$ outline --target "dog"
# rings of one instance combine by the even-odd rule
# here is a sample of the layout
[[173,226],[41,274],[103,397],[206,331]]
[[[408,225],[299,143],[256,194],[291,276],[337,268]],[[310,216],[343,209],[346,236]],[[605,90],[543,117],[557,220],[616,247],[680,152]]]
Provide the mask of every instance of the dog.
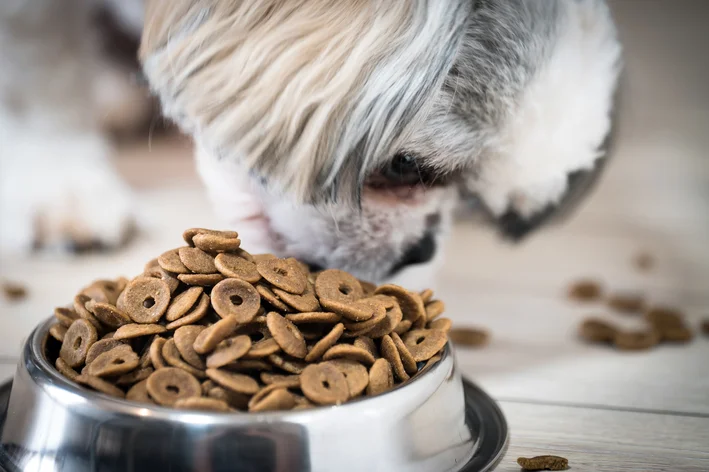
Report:
[[[575,207],[604,168],[621,65],[621,49],[608,5],[602,0],[355,0],[340,2],[321,0],[149,0],[139,55],[147,82],[159,98],[164,114],[194,139],[198,171],[220,217],[240,232],[245,247],[301,258],[314,268],[341,268],[369,281],[394,280],[413,288],[430,281],[431,270],[439,265],[456,206],[473,202],[504,237],[517,241]],[[130,207],[117,202],[115,186],[110,203],[95,195],[103,213],[88,231],[110,243],[116,240],[116,222],[124,221]],[[68,164],[57,158],[55,182]],[[15,149],[13,160],[28,160]],[[76,166],[86,174],[86,162]],[[103,173],[102,186],[111,180]]]

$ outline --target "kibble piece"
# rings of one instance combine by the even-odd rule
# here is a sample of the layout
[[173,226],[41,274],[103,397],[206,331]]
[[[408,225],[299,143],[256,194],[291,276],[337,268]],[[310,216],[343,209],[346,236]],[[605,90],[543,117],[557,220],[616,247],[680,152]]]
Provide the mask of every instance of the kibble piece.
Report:
[[404,368],[408,375],[412,375],[416,373],[418,369],[417,366],[417,361],[415,361],[407,346],[404,343],[397,333],[392,333],[391,337],[398,351]]
[[121,375],[130,372],[139,366],[139,358],[129,345],[123,344],[106,352],[99,354],[94,361],[88,364],[87,374],[100,377],[109,377]]
[[81,374],[76,378],[76,382],[90,387],[95,390],[101,393],[120,398],[124,398],[125,394],[122,390],[111,383],[105,380],[95,376],[85,374]]
[[344,375],[347,381],[349,392],[349,398],[354,398],[362,394],[369,384],[369,374],[367,368],[359,362],[348,359],[334,359],[336,360],[327,361],[328,364],[332,365]]
[[[489,341],[489,333],[483,329],[467,327],[461,327],[448,330],[448,337],[455,345],[463,347],[481,347],[486,345]],[[433,325],[430,329],[436,329]],[[432,323],[434,323],[442,320],[437,320]]]
[[366,390],[367,395],[372,396],[378,395],[387,391],[393,388],[394,382],[392,369],[390,363],[384,358],[378,358],[370,368],[369,373],[369,381]]
[[215,285],[226,278],[223,275],[218,273],[213,274],[178,274],[178,280],[188,285],[193,286],[197,286],[210,287]]
[[274,286],[273,291],[276,296],[285,303],[294,309],[300,312],[315,312],[321,309],[320,305],[316,297],[312,284],[307,283],[305,291],[299,295],[293,294]]
[[654,330],[658,333],[661,341],[676,342],[687,342],[693,339],[693,333],[685,323],[683,314],[678,310],[667,307],[656,307],[649,310],[644,316]]
[[[175,292],[180,285],[180,281],[170,273],[166,271],[160,267],[158,267],[149,272],[145,272],[142,276],[149,278],[156,278],[161,280],[165,282],[168,286],[171,294]],[[117,301],[116,304],[118,306],[123,294],[122,292]]]
[[233,362],[242,357],[251,349],[252,343],[248,335],[241,335],[226,339],[218,344],[214,351],[207,357],[206,367],[211,368],[219,368]]
[[609,296],[607,303],[610,308],[620,313],[630,314],[642,312],[645,307],[645,302],[642,295],[633,293],[619,293]]
[[144,336],[148,336],[165,332],[167,330],[164,326],[157,324],[146,324],[131,323],[122,326],[115,331],[113,339],[120,340],[136,338]]
[[191,374],[181,369],[173,367],[168,367],[155,370],[146,381],[147,392],[154,401],[163,406],[173,406],[178,400],[197,396],[201,396],[201,386],[198,380]]
[[219,252],[234,251],[239,249],[241,241],[237,238],[211,234],[199,234],[194,236],[193,241],[195,247],[208,252]]
[[235,254],[227,253],[220,253],[215,258],[215,265],[218,271],[227,277],[237,278],[253,284],[259,281],[261,277],[254,263]]
[[205,363],[193,347],[194,342],[198,336],[205,328],[204,326],[194,325],[189,325],[187,326],[183,326],[175,330],[173,338],[182,359],[183,359],[189,364],[197,369],[203,370],[207,367]]
[[346,303],[356,301],[364,296],[364,292],[357,278],[346,272],[335,269],[328,269],[319,273],[315,282],[315,291],[320,300],[324,299],[334,301],[338,301]]
[[603,292],[601,284],[595,280],[585,279],[584,280],[580,280],[571,285],[568,291],[568,295],[571,299],[582,302],[589,302],[599,300],[602,296]]
[[345,327],[351,336],[360,336],[364,334],[368,335],[372,331],[381,323],[386,320],[387,316],[386,308],[385,310],[381,303],[375,300],[361,300],[359,301],[373,306],[374,316],[365,321],[355,322],[344,322]]
[[58,322],[67,328],[71,326],[71,325],[75,320],[80,318],[78,314],[72,309],[64,307],[57,307],[54,311],[54,315]]
[[440,300],[433,300],[425,305],[426,317],[429,322],[433,320],[445,312],[445,304]]
[[199,234],[206,234],[210,235],[217,236],[227,239],[238,239],[238,233],[234,231],[222,230],[215,230],[204,228],[189,228],[183,232],[183,238],[186,243],[191,246],[194,246],[193,238]]
[[111,328],[119,328],[119,327],[132,322],[130,317],[114,306],[107,303],[100,303],[90,299],[84,306],[99,320],[105,325]]
[[446,332],[450,332],[452,325],[452,321],[447,318],[440,318],[435,320],[431,321],[427,324],[427,328],[432,329],[437,329]]
[[412,326],[412,324],[410,320],[406,320],[404,319],[398,324],[394,330],[397,334],[402,335],[410,330]]
[[267,357],[272,354],[278,353],[281,349],[277,342],[271,337],[269,337],[252,344],[250,349],[243,357],[246,359],[256,359],[263,358]]
[[386,317],[382,320],[371,330],[367,332],[367,336],[371,338],[380,338],[387,334],[390,334],[402,321],[403,315],[399,306],[395,298],[383,295],[374,295],[373,299],[377,300],[382,303],[385,308]]
[[448,338],[445,332],[433,329],[420,329],[410,331],[404,334],[403,341],[416,362],[426,361],[435,355],[444,347],[447,342]]
[[404,367],[399,353],[394,342],[389,335],[386,335],[382,338],[380,347],[383,358],[387,360],[394,373],[399,380],[403,382],[410,378]]
[[159,265],[163,270],[176,274],[187,274],[191,272],[182,262],[180,257],[178,253],[179,249],[172,249],[174,250],[167,251],[160,256],[159,256],[157,260]]
[[267,325],[270,332],[274,339],[285,353],[293,357],[301,359],[306,357],[308,352],[304,337],[296,326],[281,315],[275,312],[270,312],[267,316]]
[[149,353],[152,365],[156,369],[167,367],[167,365],[162,355],[162,350],[166,342],[166,339],[159,337],[155,337],[152,342],[149,349]]
[[268,356],[268,361],[275,366],[283,370],[292,374],[301,374],[307,365],[306,363],[298,359],[291,358],[277,353]]
[[269,391],[263,396],[254,396],[253,398],[258,400],[249,405],[249,411],[256,412],[290,410],[295,406],[295,400],[292,394],[284,388],[277,388]]
[[344,324],[339,323],[333,327],[331,331],[316,343],[309,351],[305,357],[305,362],[314,362],[320,359],[325,353],[329,349],[336,344],[336,343],[342,335],[344,331]]
[[369,352],[372,356],[372,357],[376,359],[380,357],[378,349],[374,341],[371,337],[367,336],[360,336],[355,339],[353,344],[355,347],[363,349]]
[[150,397],[147,390],[147,378],[137,383],[130,388],[126,394],[126,399],[130,401],[138,402],[143,403],[148,403],[152,404],[153,402]]
[[320,303],[326,309],[339,315],[348,320],[355,322],[360,322],[368,320],[374,317],[382,318],[382,315],[385,315],[385,309],[383,305],[370,300],[368,303],[366,299],[362,299],[352,302],[343,302],[336,300],[330,300],[321,298]]
[[646,252],[642,252],[637,254],[634,258],[633,262],[635,266],[639,271],[646,272],[650,271],[654,268],[655,264],[655,259],[652,254]]
[[199,354],[207,354],[213,351],[219,343],[231,336],[234,332],[239,324],[237,318],[233,316],[229,316],[220,320],[216,323],[206,328],[198,335],[193,344],[195,351]]
[[566,470],[568,467],[568,459],[559,456],[549,455],[545,455],[543,456],[539,456],[528,458],[521,457],[517,459],[517,463],[526,471],[537,471],[546,470],[555,471]]
[[3,281],[2,284],[2,290],[5,296],[9,300],[14,301],[18,301],[23,299],[27,297],[28,292],[26,286],[17,282]]
[[250,395],[255,394],[259,389],[258,382],[251,377],[246,375],[234,373],[219,369],[206,369],[207,376],[216,383],[229,390],[239,393]]
[[95,326],[88,321],[84,319],[75,320],[65,333],[60,352],[60,356],[66,363],[70,367],[75,368],[84,364],[89,348],[98,340],[98,336]]
[[285,314],[285,318],[297,325],[299,324],[320,323],[324,323],[328,324],[341,322],[342,316],[329,312],[306,312],[302,313]]
[[298,386],[300,383],[300,375],[292,375],[274,374],[270,372],[263,372],[260,374],[260,378],[263,383],[267,385],[272,384],[280,384],[290,386]]
[[195,323],[201,320],[207,315],[210,305],[210,298],[205,292],[201,296],[199,301],[196,306],[191,309],[188,313],[175,320],[165,325],[165,329],[172,330],[187,325]]
[[155,370],[151,367],[144,367],[142,368],[138,368],[121,376],[116,379],[116,385],[133,385],[139,382],[148,378]]
[[299,295],[303,293],[307,286],[307,278],[297,266],[292,263],[282,259],[274,258],[257,261],[256,266],[258,271],[264,279],[274,286],[287,292]]
[[118,309],[125,313],[136,323],[154,324],[158,322],[165,312],[170,301],[170,289],[166,282],[159,279],[141,277],[133,280],[126,287],[122,294]]
[[169,322],[175,321],[189,312],[192,307],[194,307],[197,302],[200,298],[204,291],[202,287],[191,287],[173,298],[168,307],[164,318]]
[[426,318],[426,314],[424,306],[420,296],[418,293],[410,292],[402,287],[392,284],[388,284],[378,287],[375,293],[390,296],[396,299],[402,312],[404,319],[414,323],[421,318]]
[[58,357],[55,362],[55,366],[60,373],[70,380],[76,381],[79,375],[76,371],[69,366],[61,357]]
[[216,398],[196,397],[186,398],[177,400],[173,406],[177,409],[210,411],[221,412],[228,412],[231,410],[227,402]]
[[611,324],[600,319],[592,318],[588,318],[580,325],[579,334],[581,338],[589,342],[596,343],[604,343],[611,342],[614,340],[617,329]]
[[270,288],[262,284],[257,284],[256,289],[260,296],[268,303],[274,308],[282,312],[286,312],[291,311],[288,306],[281,301]]
[[421,299],[424,304],[428,304],[431,300],[434,294],[433,290],[430,289],[426,289],[422,291],[421,290],[420,295]]
[[324,353],[322,357],[323,360],[331,360],[341,358],[349,359],[357,361],[369,366],[370,366],[376,361],[370,352],[362,348],[347,344],[338,344],[333,346]]
[[259,311],[261,298],[259,294],[251,284],[242,280],[232,278],[224,280],[216,285],[212,290],[211,295],[212,306],[219,316],[223,318],[230,316],[234,316],[240,324],[250,323]]
[[57,324],[52,325],[49,330],[49,334],[54,338],[60,342],[63,342],[64,338],[65,335],[68,329],[68,328],[62,325],[57,323]]
[[89,297],[81,293],[76,295],[73,301],[74,309],[80,318],[89,321],[96,329],[98,331],[102,330],[102,326],[100,322],[85,306],[87,302],[92,301]]
[[168,338],[162,348],[162,357],[167,364],[169,365],[183,370],[198,378],[204,378],[205,374],[203,370],[194,367],[183,360],[173,338],[169,339]]
[[613,340],[615,347],[621,350],[647,350],[657,345],[660,341],[660,337],[656,331],[652,330],[647,330],[643,331],[618,331],[616,332]]
[[323,405],[340,404],[346,402],[349,397],[349,388],[345,376],[336,368],[331,364],[325,363],[308,365],[303,371],[301,375],[301,388],[306,397],[311,401],[317,404]]
[[178,254],[180,259],[184,266],[188,268],[192,273],[203,274],[212,274],[217,272],[217,267],[216,269],[214,258],[202,250],[195,247],[183,247],[178,249]]

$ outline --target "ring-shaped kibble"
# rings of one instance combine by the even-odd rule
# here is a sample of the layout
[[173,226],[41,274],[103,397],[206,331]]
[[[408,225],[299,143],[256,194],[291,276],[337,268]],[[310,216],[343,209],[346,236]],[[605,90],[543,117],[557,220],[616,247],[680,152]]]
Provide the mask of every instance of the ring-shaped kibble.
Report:
[[373,339],[368,335],[366,336],[360,336],[355,339],[353,343],[354,346],[363,349],[367,351],[376,359],[380,357],[378,349]]
[[226,278],[223,275],[218,273],[212,274],[178,274],[178,280],[186,284],[186,285],[195,286],[210,287],[215,285]]
[[178,255],[183,265],[191,271],[191,272],[199,274],[212,274],[218,271],[213,257],[200,249],[195,247],[184,247],[178,249]]
[[245,324],[251,322],[257,314],[259,310],[261,302],[261,297],[254,287],[249,283],[239,279],[232,278],[221,281],[212,289],[211,296],[212,306],[219,316],[223,318],[234,316],[239,324]]
[[247,375],[230,372],[219,369],[207,369],[206,374],[211,380],[223,387],[234,392],[250,395],[255,394],[259,389],[258,381]]
[[111,339],[102,339],[95,342],[89,349],[85,360],[85,364],[91,364],[99,355],[109,351],[119,346],[127,345],[125,343],[119,340],[114,339],[110,338]]
[[380,301],[385,307],[386,317],[379,322],[373,329],[367,332],[367,336],[371,338],[380,338],[393,332],[394,330],[403,319],[403,315],[397,301],[392,297],[381,295],[374,295],[373,299]]
[[376,360],[374,364],[370,367],[369,374],[369,381],[366,390],[367,395],[372,396],[381,394],[393,388],[394,380],[392,369],[390,364],[384,357]]
[[431,300],[434,294],[433,290],[429,289],[425,289],[419,293],[420,296],[422,301],[425,305],[428,304]]
[[322,357],[323,360],[331,360],[339,358],[344,358],[358,361],[368,366],[370,366],[376,361],[370,352],[364,349],[348,344],[338,344],[333,346],[324,353]]
[[346,378],[349,390],[349,398],[355,398],[364,392],[369,382],[369,374],[367,368],[362,364],[356,361],[348,359],[335,359],[327,362],[339,370]]
[[[596,318],[588,318],[580,324],[579,335],[583,340],[593,343],[605,343],[612,342],[615,336],[617,329],[614,325],[604,320]],[[466,328],[456,328],[449,333],[450,338],[455,344],[470,345],[474,345],[467,340],[472,339],[471,335],[467,334]]]
[[150,359],[152,365],[156,370],[162,368],[167,367],[167,364],[164,359],[162,355],[162,351],[164,346],[166,342],[166,339],[161,337],[155,337],[150,345],[149,352]]
[[59,354],[69,367],[74,368],[81,366],[85,361],[87,355],[90,348],[98,339],[98,334],[94,325],[86,319],[80,319],[73,322],[65,334]]
[[403,318],[414,323],[421,317],[426,317],[426,312],[423,303],[419,294],[414,292],[410,292],[402,287],[394,284],[387,284],[378,287],[375,293],[378,294],[390,296],[396,299],[403,314]]
[[51,325],[49,332],[52,337],[60,342],[63,342],[66,333],[68,329],[64,326],[58,323]]
[[426,318],[429,322],[433,320],[445,312],[445,304],[440,300],[433,300],[426,304],[425,303]]
[[88,310],[100,321],[105,325],[114,329],[132,322],[130,317],[114,306],[108,303],[102,303],[91,300],[84,304]]
[[55,366],[58,371],[63,375],[70,380],[75,381],[80,376],[75,370],[68,366],[64,360],[60,357],[58,357],[55,362]]
[[170,301],[171,296],[168,284],[162,280],[153,278],[139,277],[128,284],[120,297],[118,309],[125,313],[136,323],[143,323],[148,324],[157,323],[165,312]]
[[71,326],[71,325],[75,320],[80,318],[78,314],[73,309],[65,307],[57,307],[54,311],[54,315],[58,322],[67,328]]
[[98,392],[119,398],[124,398],[125,394],[122,390],[111,383],[101,378],[86,374],[81,374],[76,379],[77,383],[90,387]]
[[340,315],[350,321],[357,322],[363,322],[379,315],[382,317],[385,315],[385,309],[383,305],[375,300],[369,299],[362,299],[352,302],[343,302],[336,300],[332,300],[321,298],[320,302],[323,307],[329,311],[333,312]]
[[150,397],[147,390],[147,379],[144,379],[131,387],[126,394],[126,399],[130,401],[153,404],[154,403]]
[[317,312],[321,307],[315,295],[314,289],[308,281],[305,291],[301,294],[299,296],[277,288],[273,288],[273,291],[278,298],[298,312]]
[[208,314],[210,305],[210,298],[206,293],[202,293],[198,303],[187,313],[174,321],[168,323],[165,327],[170,331],[179,327],[195,323],[203,318]]
[[272,285],[287,292],[299,295],[305,291],[307,286],[307,278],[298,267],[291,262],[282,259],[275,258],[271,259],[264,259],[257,262],[256,267],[261,276]]
[[306,367],[301,374],[301,388],[306,397],[311,401],[317,404],[326,405],[340,404],[346,402],[349,398],[349,387],[346,379],[343,373],[338,370],[335,366],[327,363],[311,364]]
[[410,331],[404,334],[402,339],[411,354],[416,362],[426,361],[438,353],[447,343],[448,337],[445,332],[433,329],[421,329]]
[[270,288],[260,283],[256,285],[256,289],[262,298],[264,300],[274,308],[282,312],[287,312],[291,311],[288,305],[284,304],[275,294]]
[[204,291],[203,287],[195,286],[187,289],[183,292],[174,297],[168,306],[165,316],[166,321],[171,322],[176,320],[188,313],[192,307],[194,307],[197,302],[200,298]]
[[219,343],[231,336],[239,325],[238,321],[234,316],[229,316],[218,321],[212,325],[207,327],[198,335],[193,344],[195,351],[199,354],[207,354],[213,351]]
[[179,248],[167,251],[160,255],[157,260],[160,267],[161,268],[166,271],[175,274],[187,274],[191,272],[182,262],[179,256]]
[[157,324],[146,324],[130,323],[132,324],[123,325],[115,331],[112,339],[119,340],[131,339],[163,333],[168,330],[164,326]]
[[268,330],[281,348],[286,354],[299,359],[305,358],[308,353],[306,343],[301,332],[296,326],[281,315],[275,312],[269,312],[266,318]]
[[633,351],[642,350],[646,350],[656,346],[660,341],[660,334],[654,330],[650,329],[649,330],[639,331],[616,331],[613,341],[615,347],[620,350]]
[[429,322],[426,327],[429,329],[437,329],[443,331],[447,333],[451,330],[452,326],[452,321],[448,318],[439,318]]
[[206,369],[206,365],[198,353],[195,351],[193,346],[194,342],[198,336],[205,328],[204,326],[196,325],[186,325],[175,330],[173,337],[176,346],[183,360],[195,368],[202,370]]
[[201,386],[199,381],[191,374],[181,369],[173,367],[166,367],[154,371],[146,381],[146,389],[151,398],[157,403],[164,406],[173,406],[178,400],[197,396],[201,396]]
[[394,328],[394,332],[395,332],[400,335],[400,336],[409,331],[412,326],[412,322],[410,320],[402,319],[402,321]]
[[391,337],[399,353],[402,363],[407,374],[412,375],[416,373],[418,369],[417,364],[409,350],[397,333],[391,333]]
[[324,299],[343,302],[352,302],[364,297],[364,292],[358,279],[346,272],[336,269],[328,269],[319,273],[315,281],[315,291],[319,299]]
[[320,359],[331,347],[335,345],[344,332],[344,325],[341,323],[336,324],[330,332],[319,340],[309,351],[305,357],[305,362],[314,362]]
[[177,349],[174,338],[171,338],[166,340],[166,341],[162,348],[162,356],[166,363],[171,366],[185,371],[197,378],[204,378],[205,374],[203,370],[194,367],[183,360],[178,349]]
[[286,372],[293,374],[301,374],[307,365],[304,361],[286,356],[281,353],[277,353],[268,356],[268,361],[273,365],[277,367]]
[[215,349],[207,358],[206,363],[206,367],[211,368],[219,368],[231,363],[241,358],[251,349],[252,343],[248,335],[240,335],[225,339],[219,343]]
[[116,385],[132,385],[146,379],[156,370],[152,367],[141,367],[122,375],[116,379]]
[[86,308],[86,303],[91,302],[91,298],[83,294],[79,293],[74,297],[73,304],[74,309],[77,314],[79,318],[84,319],[88,321],[95,327],[97,331],[101,331],[103,329],[101,324],[99,320]]
[[250,261],[231,253],[219,253],[215,259],[215,266],[219,272],[226,276],[240,279],[253,284],[257,282],[262,278],[258,271],[254,262]]
[[193,241],[195,247],[208,252],[219,252],[234,251],[240,248],[241,241],[237,238],[232,238],[209,234],[199,234],[194,236]]
[[278,411],[289,410],[295,406],[295,400],[293,394],[292,394],[284,388],[276,388],[259,397],[255,395],[253,398],[258,400],[249,403],[249,411],[253,412]]
[[207,234],[217,236],[228,239],[238,239],[238,233],[234,231],[224,230],[215,230],[204,228],[189,228],[183,232],[183,239],[189,246],[194,246],[193,238],[199,234]]
[[258,359],[267,357],[272,354],[278,353],[281,349],[276,340],[271,337],[265,338],[252,344],[250,350],[242,357],[245,359]]
[[285,318],[297,325],[300,324],[322,323],[329,324],[339,323],[342,319],[341,315],[329,312],[305,312],[301,313],[286,314]]
[[382,357],[388,361],[394,373],[399,380],[403,382],[410,378],[405,369],[402,362],[401,357],[395,343],[389,335],[385,335],[381,340],[381,344],[380,348]]
[[219,399],[202,397],[191,397],[177,400],[173,406],[177,409],[222,412],[228,412],[232,410],[225,401]]
[[139,358],[129,345],[123,344],[112,349],[97,356],[95,360],[88,365],[87,374],[100,377],[110,377],[122,375],[135,369],[139,364]]

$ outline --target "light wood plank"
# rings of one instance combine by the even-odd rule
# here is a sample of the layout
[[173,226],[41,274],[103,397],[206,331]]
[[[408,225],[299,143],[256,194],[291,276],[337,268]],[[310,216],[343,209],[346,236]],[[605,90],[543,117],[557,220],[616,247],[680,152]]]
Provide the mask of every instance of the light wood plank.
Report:
[[670,471],[697,472],[709,470],[709,417],[682,417],[644,413],[628,412],[502,402],[501,406],[508,420],[511,432],[511,441],[507,454],[496,470],[503,472],[519,472],[520,468],[516,463],[516,458],[548,454],[560,455],[569,459],[571,471],[616,472],[634,471],[651,472]]

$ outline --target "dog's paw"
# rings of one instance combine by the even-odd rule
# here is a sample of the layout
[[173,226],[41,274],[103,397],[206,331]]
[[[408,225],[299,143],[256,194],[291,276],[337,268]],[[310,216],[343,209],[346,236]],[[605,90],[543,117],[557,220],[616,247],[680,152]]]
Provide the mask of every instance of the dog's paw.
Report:
[[0,174],[0,248],[7,253],[26,253],[35,248],[54,251],[70,251],[115,248],[125,243],[135,231],[135,221],[131,193],[128,187],[115,172],[107,158],[108,151],[102,139],[97,137],[76,137],[64,136],[59,140],[37,135],[37,142],[25,141],[10,149],[17,152],[2,156],[3,170]]

